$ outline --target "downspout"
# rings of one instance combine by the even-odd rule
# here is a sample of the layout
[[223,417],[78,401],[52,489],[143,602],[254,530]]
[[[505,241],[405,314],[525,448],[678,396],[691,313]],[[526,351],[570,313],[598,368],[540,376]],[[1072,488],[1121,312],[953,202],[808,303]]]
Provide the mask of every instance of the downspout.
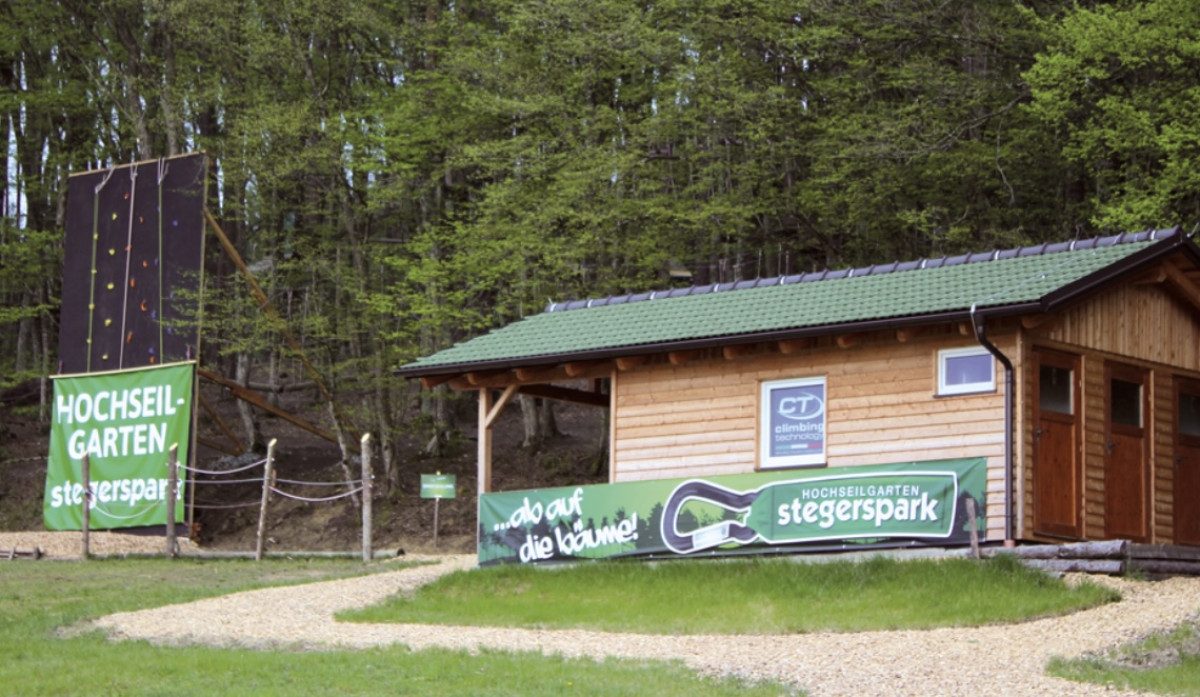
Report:
[[1015,382],[1013,365],[1009,358],[987,339],[984,325],[977,316],[977,304],[972,304],[970,311],[971,322],[978,342],[1005,367],[1005,398],[1004,429],[1005,433],[1004,452],[1005,498],[1005,515],[1004,526],[1005,546],[1015,545],[1013,518],[1014,513],[1013,490],[1014,455],[1013,451],[1014,429],[1014,394]]

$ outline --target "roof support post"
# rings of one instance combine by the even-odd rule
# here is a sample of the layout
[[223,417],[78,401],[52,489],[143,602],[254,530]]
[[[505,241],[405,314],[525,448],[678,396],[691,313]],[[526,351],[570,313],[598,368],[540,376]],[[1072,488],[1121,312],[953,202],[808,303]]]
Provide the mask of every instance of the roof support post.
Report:
[[493,397],[490,389],[484,387],[479,390],[478,426],[477,445],[477,487],[479,495],[490,492],[492,488],[491,476],[492,466],[492,426],[501,411],[518,391],[518,385],[512,383],[504,391],[498,400],[493,403]]
[[983,318],[977,316],[977,306],[973,303],[970,309],[971,324],[978,342],[992,355],[1001,362],[1005,370],[1004,437],[1005,518],[1004,523],[1005,546],[1014,546],[1015,542],[1013,517],[1014,507],[1013,497],[1014,455],[1013,443],[1014,439],[1014,389],[1015,385],[1014,368],[1011,360],[986,338]]

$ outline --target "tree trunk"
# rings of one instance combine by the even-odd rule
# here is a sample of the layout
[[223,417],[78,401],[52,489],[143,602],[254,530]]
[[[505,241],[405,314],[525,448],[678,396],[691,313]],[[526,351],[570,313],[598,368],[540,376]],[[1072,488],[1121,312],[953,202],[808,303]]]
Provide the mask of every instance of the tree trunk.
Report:
[[[242,400],[237,400],[237,405],[245,436],[245,440],[250,451],[257,452],[262,450],[264,442],[257,416],[250,404]],[[250,374],[250,352],[242,351],[236,355],[235,381],[242,386],[248,386]]]

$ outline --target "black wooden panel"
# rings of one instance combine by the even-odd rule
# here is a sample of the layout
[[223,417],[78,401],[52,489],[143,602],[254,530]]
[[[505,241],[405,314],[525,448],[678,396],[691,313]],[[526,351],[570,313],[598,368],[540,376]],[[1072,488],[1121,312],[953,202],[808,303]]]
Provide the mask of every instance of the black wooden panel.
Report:
[[[202,266],[206,157],[199,153],[74,175],[69,181],[59,349],[60,372],[70,374],[139,367],[195,358],[199,336],[195,324]],[[192,321],[189,327],[176,326],[179,320]]]

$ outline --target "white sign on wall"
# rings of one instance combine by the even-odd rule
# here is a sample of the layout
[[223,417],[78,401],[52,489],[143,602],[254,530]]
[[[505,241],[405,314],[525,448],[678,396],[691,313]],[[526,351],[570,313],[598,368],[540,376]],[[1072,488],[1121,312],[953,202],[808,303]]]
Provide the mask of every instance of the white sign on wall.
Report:
[[825,438],[826,428],[826,385],[824,377],[810,377],[765,382],[761,383],[760,410],[760,448],[759,465],[761,469],[804,466],[822,466],[826,464]]

